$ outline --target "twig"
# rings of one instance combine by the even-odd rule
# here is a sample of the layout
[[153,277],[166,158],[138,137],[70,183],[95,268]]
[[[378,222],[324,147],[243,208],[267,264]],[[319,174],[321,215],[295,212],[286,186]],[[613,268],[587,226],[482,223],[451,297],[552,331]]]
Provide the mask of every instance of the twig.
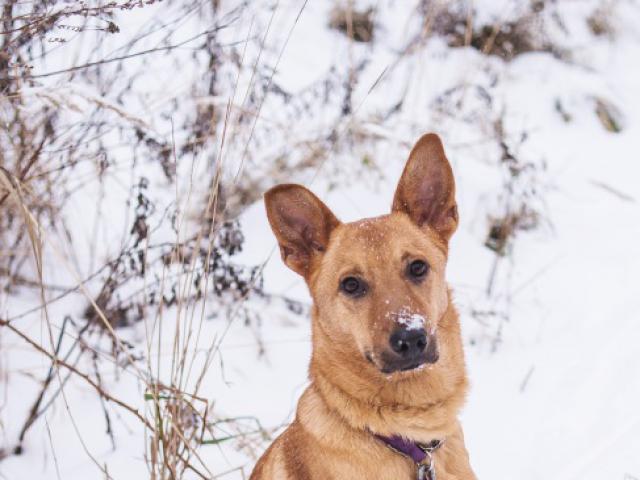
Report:
[[[27,431],[37,419],[46,409],[39,411],[39,408],[46,392],[54,376],[54,363],[52,362],[42,387],[40,393],[30,409],[29,414],[20,432],[18,439],[18,445],[15,447],[14,452],[19,454],[22,450],[22,444]],[[54,352],[56,358],[59,354],[63,337],[70,317],[65,317],[58,337]],[[68,358],[69,353],[64,359]]]
[[621,200],[631,203],[636,203],[636,199],[630,195],[627,194],[603,182],[596,180],[591,179],[590,182],[593,185],[600,188],[613,195]]
[[[113,451],[117,450],[114,436],[111,424],[110,416],[105,404],[104,400],[104,396],[100,394],[99,396],[105,419],[106,427],[106,432],[109,437],[111,441]],[[102,391],[104,391],[104,387],[102,387],[102,380],[97,362],[97,354],[94,352],[92,356],[92,361],[97,382],[98,385],[101,386]]]
[[48,357],[58,365],[66,368],[84,380],[96,390],[101,395],[107,400],[116,404],[128,411],[135,416],[146,426],[152,431],[154,431],[153,425],[134,408],[122,401],[114,397],[104,390],[101,386],[96,383],[87,375],[61,359],[57,359],[55,355],[47,351],[22,332],[15,327],[6,320],[0,319],[0,325],[8,328],[38,351]]
[[[201,37],[226,27],[227,25],[207,30],[176,44],[170,45],[163,47],[158,47],[141,51],[126,55],[116,57],[109,59],[105,59],[76,66],[65,69],[34,75],[27,75],[26,78],[35,79],[48,77],[68,73],[93,67],[129,59],[141,56],[164,51],[170,51],[176,49]],[[21,76],[19,77],[6,77],[12,80],[17,80],[25,77]],[[223,46],[232,46],[242,43],[240,42],[235,42]]]
[[532,365],[525,376],[521,384],[520,389],[520,393],[524,393],[525,390],[533,373],[536,367]]

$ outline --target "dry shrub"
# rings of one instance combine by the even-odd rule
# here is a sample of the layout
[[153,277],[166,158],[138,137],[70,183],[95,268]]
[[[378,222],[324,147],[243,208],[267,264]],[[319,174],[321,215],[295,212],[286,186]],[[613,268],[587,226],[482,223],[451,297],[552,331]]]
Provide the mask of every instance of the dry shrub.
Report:
[[504,257],[508,252],[508,247],[518,231],[526,231],[535,229],[539,222],[539,214],[526,205],[519,205],[517,212],[509,212],[500,217],[489,217],[489,231],[485,242],[485,246],[499,255]]
[[177,479],[182,478],[187,470],[195,472],[198,476],[206,478],[206,474],[192,463],[195,451],[202,442],[204,435],[209,410],[207,399],[186,395],[177,388],[156,384],[145,394],[145,398],[151,405],[156,428],[149,439],[147,461],[150,467],[151,479]]
[[518,153],[519,149],[527,140],[528,134],[524,131],[515,142],[509,139],[504,126],[504,120],[501,116],[494,124],[494,133],[498,142],[501,154],[500,162],[505,174],[505,180],[501,197],[500,212],[489,215],[488,222],[488,232],[484,243],[486,247],[493,251],[499,256],[507,255],[518,233],[533,230],[539,227],[542,218],[540,203],[543,187],[538,177],[546,171],[546,163],[529,161],[522,158]]
[[375,26],[373,21],[374,9],[370,8],[362,11],[354,9],[352,5],[346,6],[337,6],[332,10],[329,22],[329,27],[340,32],[356,42],[367,43],[372,41],[374,37],[374,32]]
[[145,397],[151,407],[157,428],[149,438],[147,457],[152,479],[180,479],[189,470],[201,478],[207,478],[210,473],[206,467],[197,466],[201,460],[198,453],[199,446],[216,446],[226,442],[235,441],[237,448],[245,451],[254,457],[262,451],[262,440],[269,440],[269,434],[262,426],[257,418],[250,416],[225,418],[216,417],[207,399],[198,396],[186,394],[178,389],[164,385],[157,384],[151,386]]
[[614,20],[614,2],[605,2],[593,11],[586,21],[591,32],[598,37],[605,37],[612,40],[616,34],[616,28]]
[[[194,237],[179,243],[166,243],[146,245],[135,244],[121,252],[117,258],[109,263],[103,284],[97,296],[87,306],[83,316],[88,322],[102,325],[101,316],[105,317],[113,328],[127,327],[145,319],[147,309],[192,304],[202,299],[207,295],[230,304],[245,299],[251,294],[263,296],[261,272],[259,266],[246,266],[234,262],[233,257],[243,250],[244,237],[237,222],[227,221],[217,226],[212,238]],[[181,293],[184,280],[189,277],[191,286],[187,294]]]
[[620,109],[613,104],[612,102],[600,97],[593,98],[595,106],[594,109],[597,117],[604,128],[608,131],[614,133],[620,133],[624,127],[624,117]]
[[560,56],[558,48],[552,44],[545,32],[545,26],[542,14],[545,7],[545,2],[533,2],[527,11],[513,19],[504,21],[497,21],[491,24],[475,25],[473,21],[474,16],[471,3],[467,1],[448,3],[442,6],[433,4],[429,0],[425,9],[425,14],[429,19],[432,32],[444,38],[448,45],[455,48],[462,47],[471,47],[485,54],[498,56],[507,62],[522,54],[532,52],[549,52]]
[[[135,56],[145,66],[136,38],[122,48],[119,57],[104,60],[105,38],[120,32],[115,13],[151,6],[155,0],[112,2],[96,6],[83,1],[53,0],[32,3],[7,0],[2,7],[2,34],[0,46],[0,287],[28,286],[37,290],[54,286],[42,285],[41,249],[49,237],[63,238],[73,250],[73,229],[63,223],[64,210],[78,183],[91,182],[104,186],[110,173],[126,169],[134,174],[138,162],[162,172],[167,183],[176,181],[176,163],[192,160],[217,141],[224,126],[217,107],[183,108],[181,117],[170,104],[167,112],[175,138],[164,138],[132,112],[137,105],[140,73],[124,61]],[[194,451],[204,441],[209,406],[196,393],[219,345],[212,345],[203,371],[189,371],[196,355],[197,338],[188,336],[174,353],[176,372],[165,386],[159,387],[158,375],[139,346],[129,343],[114,330],[146,319],[170,307],[196,312],[186,320],[178,314],[176,324],[203,322],[209,312],[195,308],[194,304],[206,296],[219,300],[223,307],[238,306],[249,294],[261,294],[260,268],[237,264],[233,258],[242,248],[244,238],[237,222],[209,218],[201,219],[203,228],[190,236],[173,224],[162,232],[174,227],[177,241],[150,242],[158,223],[172,224],[170,216],[156,212],[147,192],[150,183],[141,178],[122,202],[122,208],[133,216],[123,248],[94,259],[99,262],[87,278],[50,296],[53,303],[81,292],[89,306],[63,320],[48,317],[46,309],[38,306],[7,320],[0,318],[0,327],[18,341],[52,363],[48,374],[40,382],[31,413],[27,412],[23,430],[15,445],[2,446],[0,457],[20,454],[31,445],[26,431],[54,405],[59,406],[68,378],[94,390],[107,418],[107,432],[116,448],[109,414],[127,411],[144,424],[157,441],[148,458],[158,479],[180,479],[188,469],[207,479],[213,477]],[[144,28],[162,30],[166,40],[158,49],[167,52],[178,50],[171,42],[181,22],[177,15],[189,18],[195,7],[216,19],[200,37],[187,61],[205,67],[202,91],[194,85],[194,94],[227,95],[231,78],[241,63],[237,55],[223,53],[216,36],[218,29],[217,3],[168,1],[164,4],[177,16],[168,23],[162,14]],[[112,383],[107,390],[101,379],[106,370],[134,372],[150,393],[155,406],[146,416],[138,412],[138,404],[119,401],[111,390],[118,391]],[[77,64],[65,71],[47,71],[50,51],[68,48],[61,32],[71,32],[81,41],[92,35],[86,45],[90,62]],[[36,341],[20,318],[42,313],[44,331],[60,333],[56,345]],[[268,74],[260,70],[255,90],[262,91]],[[200,376],[195,388],[186,387],[189,374]],[[63,261],[58,258],[46,259],[47,267]],[[111,339],[112,351],[104,348],[104,337]],[[104,465],[96,464],[105,479],[109,477]],[[42,67],[46,75],[34,74],[34,65]],[[247,108],[256,108],[257,100],[252,95]],[[209,172],[213,179],[219,174],[218,165]],[[74,410],[67,405],[68,416],[73,422]],[[85,177],[78,179],[73,176],[81,168]],[[248,116],[245,123],[251,127],[254,117]],[[222,58],[231,66],[221,69]],[[39,272],[33,271],[34,255]],[[52,253],[57,247],[47,243]]]
[[[32,74],[33,64],[57,46],[65,47],[66,39],[56,36],[60,31],[79,33],[85,30],[108,36],[115,34],[120,30],[111,20],[115,11],[126,11],[138,6],[139,2],[129,1],[101,6],[91,6],[81,1],[18,2],[14,0],[8,0],[3,4],[2,15],[3,34],[0,38],[0,153],[1,172],[14,191],[20,191],[20,199],[0,182],[0,285],[7,289],[17,285],[39,287],[38,281],[26,267],[31,251],[21,209],[26,208],[40,227],[65,232],[66,226],[61,223],[60,214],[70,194],[68,190],[69,171],[82,162],[95,161],[97,171],[104,172],[110,164],[109,153],[102,140],[103,135],[113,128],[131,131],[131,136],[141,128],[138,120],[114,104],[109,104],[100,97],[77,92],[70,88],[44,88]],[[83,112],[79,104],[87,107]],[[144,4],[156,3],[152,0]]]
[[573,117],[565,107],[561,99],[557,98],[554,103],[554,109],[560,116],[565,123],[570,123],[573,119]]
[[[28,157],[21,155],[14,161],[10,161],[0,167],[0,174],[5,182],[0,182],[0,288],[10,291],[19,286],[38,287],[38,282],[27,267],[31,253],[28,229],[21,205],[25,204],[39,224],[53,224],[60,209],[60,200],[55,191],[62,180],[58,175],[50,176],[41,174],[46,170],[46,164],[40,161],[37,155]],[[0,129],[0,146],[4,135]],[[18,196],[17,192],[22,192],[22,197]],[[21,128],[14,124],[13,128]]]

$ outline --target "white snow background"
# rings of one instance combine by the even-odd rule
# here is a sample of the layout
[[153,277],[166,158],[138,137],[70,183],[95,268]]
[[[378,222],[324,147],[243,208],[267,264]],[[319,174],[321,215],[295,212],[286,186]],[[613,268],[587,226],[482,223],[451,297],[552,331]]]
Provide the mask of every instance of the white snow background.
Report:
[[[242,42],[251,28],[269,45],[261,56],[250,50],[247,57],[275,69],[274,81],[295,97],[334,68],[340,72],[366,59],[353,94],[354,113],[339,121],[340,98],[313,117],[285,115],[279,101],[266,99],[256,123],[285,122],[279,137],[262,139],[260,151],[302,148],[303,140],[334,127],[354,132],[359,141],[312,167],[275,172],[260,188],[284,181],[299,181],[315,191],[343,222],[388,212],[397,180],[412,144],[425,131],[440,133],[456,177],[461,224],[450,245],[448,276],[461,315],[471,390],[461,418],[471,461],[479,479],[506,480],[640,480],[640,283],[635,276],[640,270],[640,5],[631,0],[614,1],[614,38],[593,36],[585,21],[601,2],[570,0],[549,3],[564,25],[549,34],[571,55],[569,60],[544,52],[525,53],[508,62],[470,48],[451,48],[440,38],[430,37],[423,46],[400,57],[398,53],[419,27],[413,1],[356,2],[359,7],[376,6],[374,42],[357,44],[327,26],[333,2],[292,1],[250,3],[222,37],[229,42]],[[292,313],[281,303],[250,297],[242,306],[254,321],[246,323],[228,310],[207,306],[219,315],[205,321],[196,351],[220,341],[220,347],[198,393],[209,400],[218,418],[253,417],[274,437],[293,417],[297,398],[304,388],[311,345],[308,317]],[[148,478],[146,433],[139,421],[110,403],[116,449],[107,435],[100,399],[86,383],[72,376],[43,418],[28,433],[22,455],[9,455],[0,462],[0,479],[105,479],[96,462],[115,480]],[[149,176],[158,212],[175,201],[185,222],[200,209],[209,184],[204,174],[216,158],[214,152],[179,168],[173,186],[146,165],[113,173],[102,188],[93,181],[78,187],[63,214],[75,227],[71,243],[53,231],[45,233],[45,279],[73,285],[91,274],[89,255],[107,259],[130,228],[131,215],[119,208],[137,174]],[[11,448],[51,362],[4,328],[0,328],[0,447]],[[260,200],[246,208],[239,217],[246,244],[234,261],[252,266],[264,263],[264,291],[310,304],[303,281],[282,265]],[[503,164],[494,126],[500,118],[509,150],[527,167],[514,183],[515,195],[527,190],[526,203],[539,214],[536,228],[518,232],[505,258],[485,247],[489,217],[500,211],[511,176]],[[163,57],[149,66],[142,80],[146,100],[127,108],[164,138],[171,139],[170,123],[156,115],[160,107],[178,99],[176,117],[181,115],[180,99],[198,71],[171,68],[171,58]],[[212,476],[228,479],[247,478],[256,457],[267,444],[259,434],[198,448],[198,454]],[[41,303],[38,292],[0,293],[0,318],[15,319],[14,325],[49,347],[49,335],[40,310],[20,316]],[[101,373],[110,392],[150,415],[144,387],[130,367],[107,365]],[[474,22],[495,21],[516,15],[528,2],[478,0]],[[123,40],[166,6],[163,2],[122,14],[118,20]],[[87,300],[78,295],[49,304],[48,314],[57,329],[66,314],[80,315]],[[621,132],[608,132],[594,111],[599,97],[616,106],[623,120]],[[169,355],[178,313],[169,307],[163,314],[162,348],[152,347],[152,356]],[[100,96],[99,90],[50,77],[38,88]],[[239,141],[226,147],[225,179],[232,182],[245,144]],[[141,323],[117,331],[138,352],[145,352],[145,326]],[[236,95],[230,91],[207,101],[240,103],[251,71],[244,72]],[[63,54],[36,68],[49,72],[72,65],[76,59]],[[98,221],[101,252],[90,252],[89,236]],[[243,173],[268,172],[275,166],[248,162]],[[170,229],[159,230],[155,241],[176,241]],[[399,112],[385,119],[383,113],[403,97]],[[196,33],[197,21],[184,25],[184,39]],[[101,208],[95,206],[99,187],[107,190]],[[80,165],[75,175],[92,175],[92,166]],[[572,117],[567,122],[557,110],[558,103]],[[443,101],[456,105],[453,109],[440,108]],[[486,292],[494,270],[491,292]]]

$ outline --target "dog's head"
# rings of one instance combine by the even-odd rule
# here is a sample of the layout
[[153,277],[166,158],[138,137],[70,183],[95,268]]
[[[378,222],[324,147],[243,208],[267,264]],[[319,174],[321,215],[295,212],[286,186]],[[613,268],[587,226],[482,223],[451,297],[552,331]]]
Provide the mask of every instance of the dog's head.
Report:
[[445,276],[448,242],[458,223],[453,174],[440,140],[435,134],[427,134],[420,139],[412,150],[396,190],[390,214],[351,223],[341,223],[315,195],[302,186],[290,184],[277,186],[268,191],[265,196],[268,218],[279,244],[282,258],[286,265],[305,278],[313,298],[319,327],[341,350],[356,351],[365,364],[371,364],[385,374],[412,370],[438,361],[438,324],[448,307],[448,292]]

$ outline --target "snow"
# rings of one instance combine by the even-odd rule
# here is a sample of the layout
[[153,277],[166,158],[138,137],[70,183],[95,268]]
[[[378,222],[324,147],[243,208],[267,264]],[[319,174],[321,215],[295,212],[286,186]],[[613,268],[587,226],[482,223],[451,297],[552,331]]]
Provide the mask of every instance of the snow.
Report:
[[423,315],[413,312],[406,306],[395,312],[391,312],[387,313],[387,317],[390,317],[397,321],[400,324],[404,326],[409,330],[417,330],[425,328],[426,320]]
[[[387,213],[398,177],[412,143],[426,130],[440,133],[455,173],[461,225],[451,241],[447,273],[461,317],[471,390],[461,417],[471,461],[479,479],[631,480],[640,478],[640,294],[637,277],[640,267],[640,41],[638,5],[630,1],[617,2],[616,39],[593,38],[583,24],[596,2],[558,2],[557,11],[569,33],[560,37],[573,54],[569,62],[544,53],[523,54],[508,64],[469,49],[451,49],[437,38],[389,68],[390,61],[414,30],[416,18],[398,2],[380,2],[380,36],[373,45],[351,45],[339,34],[326,29],[327,5],[309,1],[282,55],[276,76],[292,93],[304,90],[333,66],[341,70],[363,58],[369,59],[354,93],[354,127],[364,141],[352,144],[351,161],[340,151],[315,168],[296,173],[295,180],[306,184],[345,222]],[[200,391],[223,417],[253,416],[274,435],[293,418],[297,400],[307,383],[307,366],[311,351],[309,319],[291,314],[281,303],[254,299],[245,305],[255,321],[248,326],[222,309],[219,318],[203,322],[202,336],[193,351],[194,369],[204,364],[205,351],[223,337]],[[103,478],[85,447],[114,480],[146,478],[145,431],[131,415],[113,408],[112,420],[117,449],[112,448],[97,395],[85,384],[72,378],[45,418],[29,433],[23,454],[0,460],[0,478],[38,480]],[[501,259],[484,246],[488,216],[506,201],[499,195],[508,179],[493,132],[493,124],[501,115],[512,151],[529,167],[513,187],[524,192],[535,182],[536,192],[526,199],[541,217],[536,229],[519,232],[511,252]],[[0,446],[12,446],[49,363],[1,329]],[[311,305],[303,280],[283,266],[261,202],[254,203],[240,217],[247,243],[236,261],[250,265],[264,264],[265,291]],[[130,218],[107,207],[127,189],[107,191],[103,210],[94,210],[97,183],[82,187],[66,214],[78,225],[78,238],[89,238],[96,214],[113,221],[100,234],[109,245],[121,238]],[[244,442],[227,442],[198,449],[210,471],[229,479],[245,478],[265,445],[257,434]],[[109,367],[102,378],[114,395],[148,412],[144,388],[133,370]],[[181,315],[170,309],[163,315],[163,341],[149,348],[150,357],[158,360],[157,371],[168,373],[173,335],[200,306]],[[278,8],[266,62],[274,65],[301,4],[291,1]],[[54,255],[47,262],[49,279],[74,283],[75,264],[84,278],[89,248],[81,242],[75,248],[76,261],[66,264]],[[175,199],[185,212],[202,207],[188,197],[191,172],[186,168],[157,200],[158,210]],[[624,129],[617,134],[605,130],[593,111],[596,96],[612,101],[624,114]],[[162,80],[150,85],[150,98],[177,96],[187,82],[158,66],[151,74]],[[0,315],[10,319],[40,303],[37,293],[0,298]],[[290,138],[307,138],[336,121],[331,106],[318,118],[291,125]],[[21,317],[17,325],[50,346],[40,312]],[[121,332],[138,353],[147,353],[148,338],[142,323]],[[49,317],[57,319],[83,308],[82,297],[49,306]],[[504,2],[477,1],[478,20],[502,14]],[[455,116],[437,107],[449,89],[462,85],[454,100],[461,106]],[[406,94],[404,106],[396,116],[383,122],[380,112]],[[408,311],[399,313],[409,329],[424,325],[425,318]],[[153,119],[153,108],[140,107],[140,118],[162,129],[163,123]],[[266,103],[261,117],[281,119],[276,104]],[[266,25],[270,11],[255,7],[258,23]],[[566,123],[554,107],[559,100],[572,119]],[[128,172],[119,172],[112,184],[129,183]],[[61,252],[66,248],[57,235],[48,235]],[[227,34],[244,39],[247,26]],[[374,160],[372,168],[361,166],[365,154]],[[388,66],[387,73],[372,91],[371,86]],[[488,92],[493,100],[487,105],[480,92]],[[150,174],[153,184],[161,185],[161,176]],[[491,295],[486,291],[496,264]],[[230,151],[242,150],[241,142]]]

